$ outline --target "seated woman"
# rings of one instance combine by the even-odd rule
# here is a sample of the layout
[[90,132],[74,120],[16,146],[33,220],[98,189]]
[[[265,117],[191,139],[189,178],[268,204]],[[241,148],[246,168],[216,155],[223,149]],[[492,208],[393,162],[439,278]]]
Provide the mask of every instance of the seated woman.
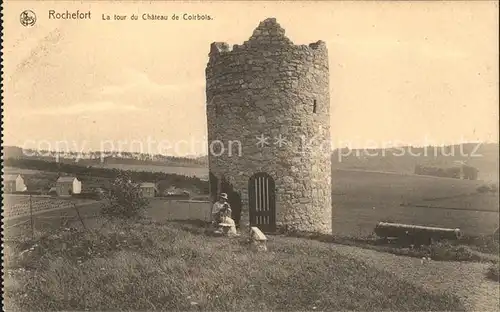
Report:
[[222,222],[223,218],[228,217],[230,218],[231,216],[232,211],[230,206],[228,202],[228,197],[226,193],[221,193],[219,199],[216,203],[214,203],[212,211],[212,220],[217,224]]

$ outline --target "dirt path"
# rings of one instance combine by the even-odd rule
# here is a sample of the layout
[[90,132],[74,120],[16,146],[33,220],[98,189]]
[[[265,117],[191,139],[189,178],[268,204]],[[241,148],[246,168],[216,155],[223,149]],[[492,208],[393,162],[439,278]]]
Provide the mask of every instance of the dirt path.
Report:
[[368,265],[375,267],[379,269],[391,272],[405,279],[422,286],[429,291],[434,292],[446,292],[457,295],[462,301],[468,311],[499,311],[500,284],[485,278],[485,273],[489,265],[480,263],[454,262],[426,261],[423,264],[421,259],[395,255],[349,246],[339,245],[335,245],[335,249],[341,254],[364,262]]

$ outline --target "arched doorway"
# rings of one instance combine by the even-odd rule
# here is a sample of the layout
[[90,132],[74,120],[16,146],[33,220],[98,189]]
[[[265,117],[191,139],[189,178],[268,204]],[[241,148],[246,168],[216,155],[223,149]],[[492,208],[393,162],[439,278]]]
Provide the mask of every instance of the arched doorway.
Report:
[[254,175],[249,179],[248,191],[249,199],[249,208],[250,226],[256,226],[264,232],[276,232],[276,213],[275,190],[275,183],[273,178],[267,173],[262,172]]
[[240,194],[236,191],[231,183],[224,177],[222,177],[221,186],[221,193],[226,193],[228,196],[228,203],[230,204],[232,212],[231,218],[235,221],[236,225],[239,225],[241,217],[241,198]]

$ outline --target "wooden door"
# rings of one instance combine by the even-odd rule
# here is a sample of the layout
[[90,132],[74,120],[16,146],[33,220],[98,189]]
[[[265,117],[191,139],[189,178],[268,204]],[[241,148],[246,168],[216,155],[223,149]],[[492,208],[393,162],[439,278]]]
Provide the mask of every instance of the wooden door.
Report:
[[276,218],[275,183],[272,177],[266,173],[262,172],[254,175],[249,179],[249,187],[248,185],[250,224],[252,226],[256,226],[264,232],[276,232]]

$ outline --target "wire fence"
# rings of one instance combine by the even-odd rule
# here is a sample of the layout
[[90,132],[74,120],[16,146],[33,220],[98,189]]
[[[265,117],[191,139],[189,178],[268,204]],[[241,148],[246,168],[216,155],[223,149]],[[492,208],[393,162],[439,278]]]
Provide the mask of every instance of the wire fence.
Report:
[[[80,228],[85,230],[100,228],[105,223],[105,219],[101,217],[102,202],[91,200],[85,200],[70,198],[49,197],[45,196],[19,195],[11,196],[4,196],[3,207],[3,230],[4,240],[16,240],[29,238],[33,239],[64,228]],[[191,220],[207,222],[211,222],[211,205],[209,201],[197,200],[169,200],[162,198],[151,198],[146,213],[147,217],[154,221],[177,220]]]
[[[72,226],[74,227],[76,223],[85,228],[86,226],[84,220],[94,217],[99,208],[99,203],[96,201],[86,201],[70,199],[64,199],[52,197],[26,195],[24,196],[4,196],[3,209],[3,235],[6,240],[12,239],[35,238],[46,233],[66,227]],[[82,215],[81,210],[86,210]]]

